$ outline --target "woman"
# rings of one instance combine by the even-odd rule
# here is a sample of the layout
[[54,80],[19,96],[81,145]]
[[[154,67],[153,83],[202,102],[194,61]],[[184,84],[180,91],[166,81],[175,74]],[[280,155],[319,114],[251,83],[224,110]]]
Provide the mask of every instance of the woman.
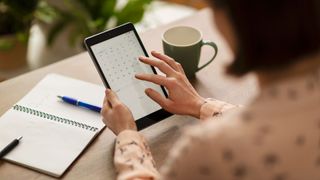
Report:
[[151,52],[155,59],[140,57],[141,62],[154,66],[160,69],[166,76],[146,74],[137,74],[136,78],[165,86],[169,92],[169,98],[163,97],[151,89],[146,89],[146,94],[165,109],[175,114],[188,115],[198,118],[204,122],[187,130],[173,147],[165,164],[158,172],[154,165],[152,156],[142,135],[137,130],[130,110],[120,102],[115,93],[107,89],[102,113],[105,123],[117,136],[114,158],[115,166],[118,172],[118,179],[215,179],[219,180],[232,179],[264,179],[281,180],[288,179],[307,180],[320,179],[320,56],[319,52],[320,42],[320,8],[317,0],[264,0],[260,1],[242,0],[215,0],[211,3],[214,10],[217,26],[225,37],[236,56],[234,62],[228,67],[227,72],[232,75],[240,77],[250,72],[255,73],[259,80],[261,91],[252,103],[245,108],[241,108],[216,100],[209,100],[202,97],[195,91],[185,76],[182,67],[171,58],[156,52]]

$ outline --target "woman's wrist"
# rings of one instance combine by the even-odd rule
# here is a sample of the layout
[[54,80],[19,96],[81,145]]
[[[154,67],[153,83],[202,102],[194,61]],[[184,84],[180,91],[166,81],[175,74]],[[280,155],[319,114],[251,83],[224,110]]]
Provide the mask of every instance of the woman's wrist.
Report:
[[125,129],[121,131],[116,135],[119,137],[124,135],[122,134],[129,134],[139,132],[137,130],[133,129]]
[[201,97],[197,98],[199,99],[196,99],[193,107],[191,113],[192,111],[191,116],[192,116],[198,119],[200,118],[201,112],[201,108],[206,102],[205,98]]
[[116,132],[114,133],[117,135],[118,135],[123,132],[126,131],[137,131],[137,127],[134,125],[128,125],[130,124],[126,125],[127,126],[117,128]]
[[211,117],[219,115],[223,113],[223,112],[236,107],[240,107],[241,106],[236,106],[225,102],[210,98],[205,99],[206,103],[201,107],[200,114],[200,118],[201,120],[205,120]]

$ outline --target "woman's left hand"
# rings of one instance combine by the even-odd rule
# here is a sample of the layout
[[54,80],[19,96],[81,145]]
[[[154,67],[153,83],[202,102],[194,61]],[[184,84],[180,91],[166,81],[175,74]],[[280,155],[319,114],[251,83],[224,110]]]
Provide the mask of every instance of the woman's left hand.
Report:
[[121,133],[122,131],[127,130],[137,130],[137,128],[132,114],[128,107],[121,102],[118,98],[116,94],[116,93],[109,89],[108,88],[105,92],[105,97],[102,110],[101,109],[101,114],[103,117],[103,121],[109,129],[115,133],[117,135]]

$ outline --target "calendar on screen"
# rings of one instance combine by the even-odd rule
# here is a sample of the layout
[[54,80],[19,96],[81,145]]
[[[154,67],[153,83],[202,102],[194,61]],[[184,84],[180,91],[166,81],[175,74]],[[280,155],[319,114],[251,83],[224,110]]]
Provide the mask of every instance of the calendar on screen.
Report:
[[154,74],[152,68],[148,65],[144,64],[137,59],[144,54],[144,52],[140,45],[138,40],[133,31],[130,31],[92,46],[92,50],[105,77],[112,90],[115,91],[122,102],[127,105],[132,112],[135,119],[138,119],[156,111],[162,108],[143,93],[146,88],[152,88],[162,94],[163,94],[161,87],[152,83],[142,81],[135,78],[135,74],[142,73]]

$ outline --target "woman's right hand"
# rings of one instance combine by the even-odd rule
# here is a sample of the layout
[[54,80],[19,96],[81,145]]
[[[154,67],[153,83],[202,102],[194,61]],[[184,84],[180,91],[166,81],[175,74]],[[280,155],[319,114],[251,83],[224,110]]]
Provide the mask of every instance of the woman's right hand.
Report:
[[160,85],[164,86],[168,91],[168,98],[164,97],[159,93],[153,89],[149,88],[145,91],[148,96],[156,102],[163,108],[167,111],[175,114],[184,115],[189,115],[198,118],[200,117],[200,108],[205,102],[204,98],[201,97],[192,86],[187,78],[181,65],[171,58],[167,56],[157,52],[152,51],[152,55],[157,59],[146,58],[148,57],[140,57],[139,60],[144,63],[158,68],[162,72],[167,76],[163,76],[154,74],[137,74],[136,77],[138,79],[148,81]]

